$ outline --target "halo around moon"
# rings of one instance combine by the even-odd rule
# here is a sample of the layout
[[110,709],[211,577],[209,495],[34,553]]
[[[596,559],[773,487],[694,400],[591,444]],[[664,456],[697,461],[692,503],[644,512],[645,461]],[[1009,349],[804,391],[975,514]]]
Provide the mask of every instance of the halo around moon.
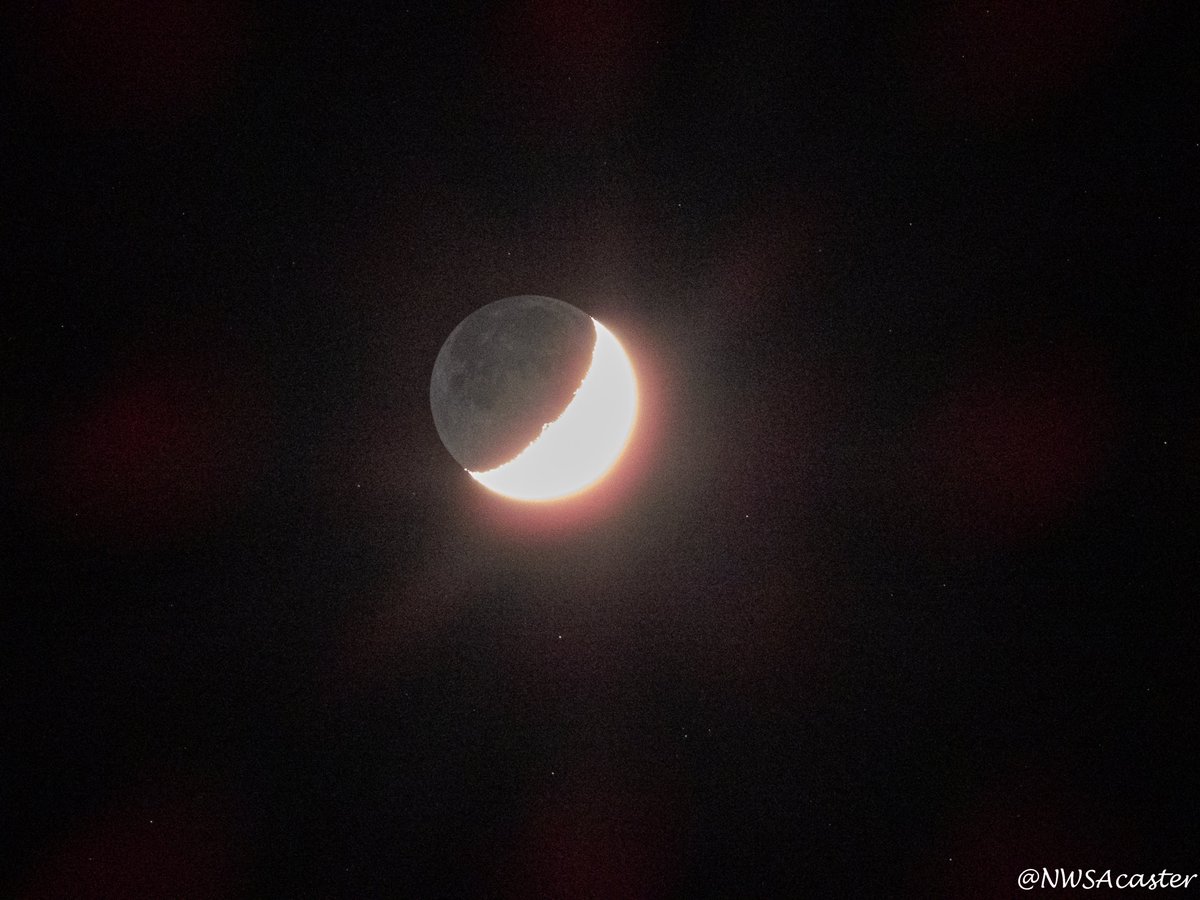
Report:
[[431,381],[431,404],[438,433],[453,456],[474,479],[493,492],[518,501],[550,501],[574,495],[597,483],[613,468],[629,441],[637,415],[638,391],[632,364],[616,337],[607,328],[570,305],[551,298],[526,295],[498,301],[481,308],[461,322],[440,350]]

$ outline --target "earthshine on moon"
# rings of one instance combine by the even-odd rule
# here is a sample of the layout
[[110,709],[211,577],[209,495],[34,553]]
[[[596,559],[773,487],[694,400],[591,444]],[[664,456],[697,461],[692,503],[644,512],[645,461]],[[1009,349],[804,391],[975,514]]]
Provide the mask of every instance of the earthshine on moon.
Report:
[[570,305],[548,297],[525,295],[493,302],[468,316],[454,329],[438,354],[430,384],[431,407],[439,436],[459,464],[484,487],[508,498],[525,501],[549,501],[569,497],[595,484],[615,466],[631,435],[637,412],[637,386],[632,364],[615,336],[603,325]]

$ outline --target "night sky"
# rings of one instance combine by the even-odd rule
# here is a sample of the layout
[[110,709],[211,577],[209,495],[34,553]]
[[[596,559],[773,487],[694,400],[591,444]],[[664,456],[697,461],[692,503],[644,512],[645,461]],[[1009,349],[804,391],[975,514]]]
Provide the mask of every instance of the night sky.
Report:
[[[1200,872],[1197,691],[1200,465],[1197,24],[1192,4],[1103,0],[785,5],[520,2],[460,14],[442,4],[298,6],[250,0],[77,0],[6,5],[0,298],[0,686],[0,896],[21,898],[714,897],[1011,897],[1025,868]],[[515,293],[555,296],[599,319],[625,343],[642,385],[639,426],[618,468],[592,492],[554,506],[513,504],[473,483],[439,442],[429,407],[429,376],[442,341],[475,308]]]

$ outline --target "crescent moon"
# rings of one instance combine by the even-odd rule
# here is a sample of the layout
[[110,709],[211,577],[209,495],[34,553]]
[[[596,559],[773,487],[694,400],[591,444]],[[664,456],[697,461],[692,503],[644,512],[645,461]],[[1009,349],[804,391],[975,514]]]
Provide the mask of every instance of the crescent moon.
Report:
[[539,502],[562,499],[581,492],[603,478],[619,459],[631,436],[637,415],[638,391],[632,363],[616,337],[598,321],[592,319],[596,336],[591,362],[584,378],[568,405],[558,418],[544,425],[539,436],[514,458],[492,469],[480,472],[468,471],[475,480],[493,492],[515,500]]

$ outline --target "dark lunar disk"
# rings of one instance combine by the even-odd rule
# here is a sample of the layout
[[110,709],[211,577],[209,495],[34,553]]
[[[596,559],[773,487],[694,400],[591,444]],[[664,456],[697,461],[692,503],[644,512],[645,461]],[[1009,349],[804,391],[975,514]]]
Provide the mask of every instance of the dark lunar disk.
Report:
[[570,402],[588,370],[595,344],[595,329],[590,317],[567,303],[545,296],[521,295],[493,302],[472,313],[455,328],[440,350],[434,366],[430,389],[432,413],[439,436],[457,462],[469,471],[487,471],[512,459],[536,438],[544,425],[557,419]]

